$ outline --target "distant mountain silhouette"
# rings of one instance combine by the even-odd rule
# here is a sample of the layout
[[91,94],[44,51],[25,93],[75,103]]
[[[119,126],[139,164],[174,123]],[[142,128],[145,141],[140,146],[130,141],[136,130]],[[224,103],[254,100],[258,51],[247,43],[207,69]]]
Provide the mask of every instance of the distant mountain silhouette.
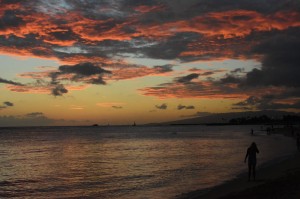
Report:
[[185,125],[190,124],[224,124],[229,123],[232,119],[239,118],[247,118],[260,117],[265,115],[266,116],[273,119],[280,119],[284,116],[289,115],[296,115],[300,116],[300,114],[298,113],[291,112],[279,111],[265,110],[267,111],[258,111],[238,112],[220,113],[212,114],[207,116],[203,116],[192,118],[174,121],[172,121],[160,123],[162,125],[174,125],[181,124]]

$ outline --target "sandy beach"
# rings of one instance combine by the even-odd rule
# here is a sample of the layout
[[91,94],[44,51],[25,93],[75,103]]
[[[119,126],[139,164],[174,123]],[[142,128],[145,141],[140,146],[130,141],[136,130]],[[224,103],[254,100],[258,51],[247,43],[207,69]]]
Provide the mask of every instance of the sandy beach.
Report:
[[195,191],[190,193],[183,194],[177,198],[184,199],[214,199],[218,198],[225,199],[241,199],[239,198],[248,199],[255,199],[259,198],[268,199],[274,198],[283,199],[300,199],[300,153],[298,152],[283,159],[275,161],[271,163],[267,163],[261,166],[257,170],[257,180],[248,182],[247,173],[242,174],[238,177],[228,182],[221,185],[208,190]]

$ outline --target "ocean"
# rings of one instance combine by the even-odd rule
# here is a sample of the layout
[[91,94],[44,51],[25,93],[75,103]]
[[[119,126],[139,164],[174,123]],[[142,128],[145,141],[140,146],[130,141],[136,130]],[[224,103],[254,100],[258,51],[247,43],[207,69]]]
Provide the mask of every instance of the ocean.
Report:
[[[260,151],[258,155],[258,166],[275,159],[284,157],[296,151],[295,139],[279,135],[268,135],[260,130],[260,126],[220,126],[181,125],[177,126],[127,126],[71,127],[33,127],[11,128],[0,128],[0,198],[83,198],[122,199],[144,199],[148,198],[155,199],[175,198],[181,194],[196,190],[211,188],[234,178],[241,173],[247,171],[247,166],[244,162],[245,153],[250,144],[255,141]],[[250,135],[251,128],[254,128],[254,136]],[[256,176],[259,178],[259,171]]]

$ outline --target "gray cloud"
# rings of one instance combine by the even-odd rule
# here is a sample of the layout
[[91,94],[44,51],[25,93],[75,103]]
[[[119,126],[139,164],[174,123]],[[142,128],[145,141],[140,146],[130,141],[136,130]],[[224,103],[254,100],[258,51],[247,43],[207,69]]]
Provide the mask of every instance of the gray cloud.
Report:
[[155,66],[154,67],[156,70],[157,68],[159,72],[164,73],[173,71],[172,67],[173,69],[173,65],[169,64],[165,64],[167,65]]
[[258,98],[254,96],[251,96],[248,98],[244,101],[243,101],[233,104],[235,106],[252,106],[258,103],[259,102],[259,98]]
[[244,71],[244,69],[242,68],[237,68],[231,71],[230,72],[235,74],[236,73],[243,73]]
[[67,29],[62,30],[49,33],[49,36],[53,37],[55,41],[67,41],[80,40],[80,38],[69,28],[65,28]]
[[50,76],[52,80],[51,84],[55,86],[52,90],[52,95],[57,96],[61,96],[69,91],[59,82],[63,80],[68,80],[61,77],[64,75],[70,74],[73,75],[70,80],[73,81],[81,81],[86,83],[95,84],[101,84],[103,85],[107,83],[103,80],[103,75],[106,74],[110,74],[111,72],[101,68],[96,65],[92,63],[86,62],[87,63],[83,63],[72,65],[63,65],[59,67],[58,72],[54,72],[50,73]]
[[[5,10],[2,21],[2,28],[18,27],[25,23],[21,16],[24,16],[45,13],[50,15],[61,14],[61,10],[80,13],[84,17],[93,21],[102,21],[102,23],[89,27],[96,33],[90,33],[92,37],[101,35],[112,30],[120,26],[122,27],[120,31],[117,36],[129,33],[140,33],[136,30],[139,25],[156,24],[188,20],[196,16],[202,16],[210,12],[217,12],[235,10],[251,10],[268,14],[281,10],[287,11],[292,10],[300,10],[300,4],[297,0],[281,1],[273,0],[255,1],[242,0],[238,2],[229,2],[226,0],[218,0],[213,3],[209,0],[191,0],[187,1],[177,0],[172,1],[162,0],[157,0],[139,1],[135,0],[105,1],[93,1],[95,0],[83,1],[78,0],[70,1],[64,1],[63,5],[47,1],[40,1],[33,3],[29,1],[14,1],[1,1],[2,4],[9,4],[21,2],[23,7],[22,12],[18,10]],[[161,59],[180,59],[184,61],[203,59],[209,59],[225,55],[217,53],[223,51],[227,48],[233,49],[238,54],[246,53],[244,49],[233,45],[234,41],[240,45],[242,40],[234,40],[218,38],[218,43],[214,45],[211,40],[196,33],[184,31],[166,35],[163,39],[148,38],[144,35],[133,37],[129,40],[118,40],[108,39],[101,41],[94,41],[90,43],[86,38],[81,38],[79,34],[72,31],[72,27],[68,26],[66,20],[62,18],[56,18],[55,20],[51,18],[49,23],[53,23],[58,27],[51,32],[44,34],[27,34],[20,37],[13,35],[5,35],[0,39],[2,46],[16,47],[18,49],[26,49],[34,55],[47,57],[54,56],[62,60],[78,55],[89,57],[95,56],[112,58],[116,54],[121,54],[129,52],[137,55],[138,54],[145,57]],[[46,42],[47,41],[75,41],[76,45],[86,49],[85,53],[66,53],[55,51],[55,49],[67,47],[63,44],[59,45]],[[197,40],[203,50],[203,55],[187,56],[182,56],[181,53],[188,49],[188,46]],[[144,13],[140,13],[134,9],[139,6],[156,6],[162,9]],[[145,44],[140,48],[132,45],[136,39]],[[236,16],[235,20],[247,21],[250,16]],[[211,48],[221,48],[218,50],[207,50],[207,45]],[[213,26],[219,21],[210,21],[209,23]],[[132,16],[137,16],[136,22],[132,22]],[[127,25],[123,27],[124,22]]]
[[160,105],[155,105],[156,108],[162,110],[166,110],[168,106],[166,105],[168,104],[164,103]]
[[242,79],[233,75],[229,74],[226,75],[226,76],[220,79],[220,83],[225,84],[237,83],[241,83],[242,81]]
[[200,75],[202,76],[209,76],[214,74],[216,72],[210,71],[206,72],[205,72]]
[[137,51],[145,56],[150,58],[161,59],[175,59],[179,58],[179,56],[183,51],[187,50],[187,46],[192,42],[197,40],[200,36],[199,34],[195,33],[178,33],[173,36],[168,37],[167,39],[158,43],[154,45],[148,46],[143,47],[145,48],[136,49]]
[[[219,12],[229,10],[234,10],[238,9],[243,10],[253,10],[261,13],[265,13],[268,14],[273,13],[279,10],[284,10],[288,11],[293,9],[294,10],[300,9],[300,5],[299,1],[295,0],[285,0],[281,1],[273,0],[251,0],[253,1],[243,0],[235,1],[230,2],[226,0],[217,0],[213,2],[209,0],[204,0],[198,1],[196,0],[191,2],[193,3],[185,12],[188,16],[192,16],[196,15],[200,13],[202,14],[210,12]],[[181,0],[176,0],[171,2],[175,7],[177,2]],[[241,20],[245,20],[248,18],[241,18]],[[181,4],[177,4],[178,7]]]
[[50,74],[53,83],[57,83],[57,78],[62,75],[69,74],[73,74],[73,77],[70,79],[73,81],[84,81],[83,78],[87,77],[96,76],[96,77],[89,78],[86,83],[99,84],[106,84],[102,76],[105,74],[109,74],[112,72],[103,69],[92,63],[86,62],[87,63],[83,63],[72,65],[63,65],[59,67],[59,72],[55,72]]
[[14,104],[12,102],[6,101],[3,103],[7,106],[14,106]]
[[5,109],[9,107],[15,106],[14,105],[12,102],[6,101],[2,103],[4,104],[2,105],[0,105],[0,110]]
[[57,96],[61,96],[66,93],[68,93],[68,90],[63,86],[65,85],[59,84],[55,86],[56,87],[52,89],[52,95]]
[[296,35],[300,35],[300,28],[294,28],[281,33],[269,39],[254,47],[253,52],[263,55],[262,65],[262,69],[254,69],[246,74],[245,82],[242,83],[242,86],[277,86],[296,87],[300,87],[300,80],[299,76],[300,72],[300,61],[299,57],[300,51],[300,38]]
[[9,84],[14,85],[23,86],[23,84],[9,80],[4,79],[0,77],[0,83]]
[[95,75],[97,74],[110,73],[110,72],[103,69],[91,63],[81,63],[72,66],[68,65],[63,65],[59,67],[60,72],[63,74],[72,74],[70,73],[76,74],[79,78],[81,77]]
[[177,110],[188,109],[194,109],[196,108],[192,105],[187,105],[189,106],[179,104],[177,107]]
[[120,106],[112,106],[112,108],[117,109],[122,109],[124,107]]
[[195,73],[193,73],[182,77],[178,77],[176,80],[177,83],[187,84],[192,83],[190,82],[194,79],[197,79],[199,76],[199,74]]
[[282,95],[266,95],[258,97],[252,96],[251,96],[245,100],[237,103],[235,104],[233,104],[233,109],[248,110],[254,110],[252,109],[261,110],[267,110],[286,109],[300,109],[300,100],[295,100],[294,102],[290,103],[285,103],[275,102],[279,99],[284,99],[284,96]]
[[16,28],[22,25],[24,25],[24,22],[22,18],[17,16],[18,14],[18,12],[14,10],[6,10],[0,19],[0,30],[5,30],[11,28]]
[[[191,93],[193,97],[208,94],[244,93],[249,90],[257,88],[267,88],[271,86],[286,88],[285,97],[300,96],[290,89],[299,90],[300,84],[299,56],[300,52],[300,27],[276,29],[261,31],[254,29],[246,36],[228,38],[221,34],[216,36],[208,36],[197,33],[187,22],[195,17],[207,17],[203,25],[211,32],[217,27],[226,29],[228,25],[239,25],[229,23],[226,18],[218,19],[211,16],[217,12],[230,11],[250,11],[248,15],[239,14],[229,17],[232,21],[247,23],[252,17],[251,11],[257,12],[267,20],[273,17],[279,21],[284,19],[278,15],[293,12],[300,13],[300,2],[296,0],[252,0],[242,0],[229,2],[228,0],[191,0],[187,1],[179,0],[151,0],[147,1],[133,0],[103,1],[90,0],[86,1],[77,0],[71,1],[66,1],[62,4],[39,0],[34,2],[11,0],[1,0],[3,12],[0,18],[0,30],[4,31],[0,38],[0,51],[8,53],[14,53],[29,56],[33,55],[41,57],[55,57],[62,61],[80,64],[60,66],[57,72],[51,74],[52,81],[49,86],[54,87],[51,93],[55,96],[60,96],[68,92],[62,81],[71,81],[102,85],[106,84],[104,76],[112,73],[104,68],[115,65],[110,63],[122,63],[119,58],[131,56],[181,61],[212,60],[223,58],[242,59],[262,57],[262,68],[257,68],[245,73],[239,69],[234,70],[225,76],[216,81],[212,79],[206,82],[216,87],[211,91],[204,84],[192,82],[200,76],[211,76],[213,72],[206,72],[202,74],[193,73],[186,76],[176,78],[172,83],[160,85],[162,87],[172,86],[170,94],[177,92],[184,97]],[[23,17],[37,18],[43,14],[49,16],[47,23],[56,28],[39,30],[34,32],[18,31],[25,25],[34,25]],[[81,25],[69,18],[63,18],[61,10],[79,13],[78,19],[87,20],[91,23]],[[260,106],[256,103],[251,106],[262,107],[267,105],[279,106],[275,99],[268,101],[259,95]],[[172,71],[172,65],[154,66],[161,73]],[[166,22],[170,24],[171,31],[155,29]],[[0,78],[0,83],[22,86],[20,83]],[[141,28],[154,26],[153,34],[142,33]],[[250,99],[235,107],[244,107],[249,106],[253,103]],[[138,11],[137,7],[150,9],[155,6],[161,8],[150,11]],[[12,3],[20,3],[22,9],[13,10]],[[228,84],[237,84],[239,88],[229,88]],[[74,42],[73,46],[63,43],[66,41]],[[120,68],[127,65],[118,64]],[[276,95],[277,100],[283,96]],[[69,24],[76,26],[74,30]],[[168,22],[174,22],[174,31],[172,27],[173,24]],[[60,13],[60,18],[54,15]],[[176,30],[177,25],[181,33]],[[179,83],[181,88],[175,86]],[[184,93],[182,89],[189,91]],[[82,32],[77,30],[83,28]],[[91,63],[86,62],[88,59]],[[103,34],[104,38],[100,38]]]
[[24,116],[28,117],[45,117],[43,113],[41,112],[31,112],[33,113],[29,113]]

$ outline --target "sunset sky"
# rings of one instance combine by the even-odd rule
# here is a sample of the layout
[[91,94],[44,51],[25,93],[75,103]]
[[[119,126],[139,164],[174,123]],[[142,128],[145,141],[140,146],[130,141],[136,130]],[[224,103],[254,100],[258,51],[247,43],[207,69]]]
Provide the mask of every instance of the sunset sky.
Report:
[[279,110],[300,112],[300,0],[115,0],[0,0],[0,126],[35,125],[52,125],[131,124],[135,121],[138,124],[182,119],[215,113],[266,110]]

